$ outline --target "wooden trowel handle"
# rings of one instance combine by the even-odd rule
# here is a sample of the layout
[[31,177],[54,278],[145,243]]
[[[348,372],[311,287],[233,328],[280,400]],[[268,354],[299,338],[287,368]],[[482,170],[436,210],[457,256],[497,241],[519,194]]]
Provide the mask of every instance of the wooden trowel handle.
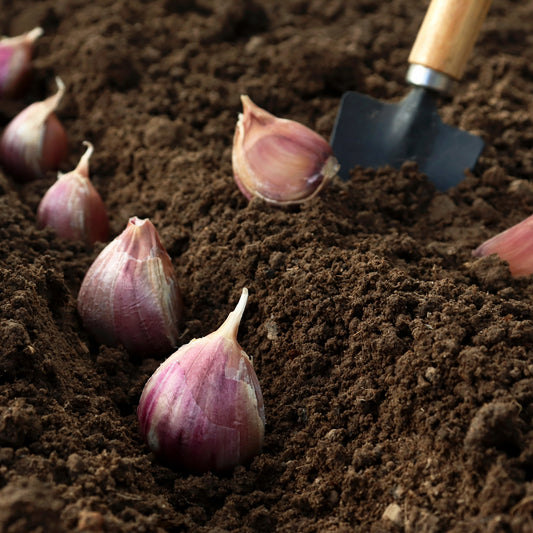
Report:
[[421,65],[445,74],[458,81],[462,77],[466,64],[492,0],[432,0],[417,36],[409,57],[409,63]]

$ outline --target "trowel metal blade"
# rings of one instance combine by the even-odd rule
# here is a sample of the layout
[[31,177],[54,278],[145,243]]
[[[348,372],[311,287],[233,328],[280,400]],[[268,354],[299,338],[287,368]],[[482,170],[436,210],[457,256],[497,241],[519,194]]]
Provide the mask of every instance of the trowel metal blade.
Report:
[[331,139],[333,151],[341,166],[339,174],[343,180],[348,181],[352,167],[378,168],[389,165],[398,170],[405,161],[415,161],[418,165],[419,170],[428,176],[438,190],[444,191],[458,184],[465,176],[465,170],[474,168],[485,143],[482,139],[465,131],[450,126],[442,122],[437,110],[436,95],[428,90],[416,87],[399,103],[384,103],[370,97],[354,92],[348,92],[343,95]]

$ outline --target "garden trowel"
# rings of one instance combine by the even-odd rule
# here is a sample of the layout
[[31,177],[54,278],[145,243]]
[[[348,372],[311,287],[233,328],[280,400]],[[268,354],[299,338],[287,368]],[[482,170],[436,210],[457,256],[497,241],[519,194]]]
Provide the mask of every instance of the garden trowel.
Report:
[[349,179],[351,169],[356,166],[376,168],[388,165],[398,169],[406,161],[415,161],[420,171],[426,174],[439,190],[444,191],[463,180],[466,169],[473,169],[484,145],[482,138],[443,123],[438,114],[437,101],[439,95],[448,93],[456,80],[461,78],[468,58],[490,5],[491,0],[432,0],[409,56],[409,66],[406,79],[413,87],[409,94],[398,103],[383,103],[368,96],[351,91],[343,95],[331,138],[333,151],[341,166],[339,174],[344,181]]

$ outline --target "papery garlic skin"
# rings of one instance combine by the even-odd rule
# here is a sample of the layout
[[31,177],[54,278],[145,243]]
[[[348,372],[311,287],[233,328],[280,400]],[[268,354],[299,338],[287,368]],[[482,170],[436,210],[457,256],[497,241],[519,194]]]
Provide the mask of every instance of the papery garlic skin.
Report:
[[87,149],[74,170],[65,174],[60,174],[57,181],[44,195],[38,207],[37,214],[37,221],[40,228],[51,227],[59,237],[71,240],[82,240],[92,246],[96,241],[106,242],[109,238],[109,222],[105,206],[99,194],[89,179],[89,160],[93,152],[93,145],[85,140]]
[[31,67],[31,62],[34,44],[37,39],[44,33],[42,28],[36,27],[31,31],[16,37],[5,37],[0,40],[0,98],[10,98],[18,95],[25,87]]
[[489,239],[480,245],[477,249],[473,251],[473,255],[477,257],[484,257],[492,254],[496,254],[503,260],[508,262],[511,274],[516,277],[529,275],[533,273],[533,215],[519,223]]
[[0,139],[0,161],[5,170],[20,181],[28,181],[44,177],[48,171],[57,169],[68,153],[68,142],[65,130],[54,112],[65,92],[65,87],[62,81],[57,77],[58,92],[41,102],[33,103],[18,114],[6,127]]
[[202,338],[193,340],[182,347],[161,364],[146,384],[142,393],[137,412],[141,434],[154,454],[166,464],[193,472],[223,472],[250,461],[261,450],[264,439],[265,418],[263,397],[257,376],[247,355],[237,342],[237,331],[247,301],[248,291],[244,289],[237,307],[218,330]]
[[273,204],[287,204],[300,203],[315,197],[337,173],[340,167],[332,153],[332,149],[328,142],[311,129],[295,121],[278,118],[253,103],[248,96],[242,95],[241,99],[243,106],[243,113],[239,115],[233,142],[232,159],[234,178],[241,192],[249,199],[255,196]]
[[112,346],[122,344],[130,354],[147,357],[167,355],[177,346],[183,305],[180,287],[170,258],[162,245],[157,232],[150,220],[132,217],[123,232],[104,248],[86,273],[78,295],[78,310],[85,328],[100,342]]

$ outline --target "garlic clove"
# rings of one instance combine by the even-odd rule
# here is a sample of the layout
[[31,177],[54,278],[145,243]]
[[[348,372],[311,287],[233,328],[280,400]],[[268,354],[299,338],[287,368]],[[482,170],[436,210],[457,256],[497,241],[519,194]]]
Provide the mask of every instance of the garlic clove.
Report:
[[195,472],[217,471],[222,472],[249,461],[261,450],[263,444],[265,419],[262,392],[250,359],[237,342],[237,331],[247,302],[248,292],[245,287],[237,306],[218,330],[200,339],[195,339],[183,346],[163,362],[147,382],[142,393],[137,412],[141,434],[154,454],[166,464]]
[[57,93],[40,102],[33,103],[18,114],[7,126],[0,139],[0,161],[7,172],[22,181],[27,181],[43,177],[47,171],[56,170],[67,155],[68,147],[66,132],[54,112],[65,93],[65,86],[60,79],[56,78],[58,89]]
[[243,95],[241,99],[243,106],[243,113],[239,115],[233,142],[232,159],[234,178],[240,190],[249,199],[256,195],[269,203],[282,204],[299,203],[313,198],[336,174],[340,168],[328,142],[315,132],[302,124],[291,120],[278,118],[258,106],[247,96]]
[[105,242],[109,239],[109,223],[105,206],[99,194],[89,179],[89,160],[93,152],[93,145],[85,140],[87,149],[74,170],[65,174],[59,174],[57,182],[44,194],[37,211],[37,220],[39,228],[48,227],[53,228],[59,237],[72,240],[82,240],[91,245],[98,241]]
[[27,83],[31,66],[32,55],[35,41],[44,33],[43,28],[37,27],[32,30],[22,35],[14,37],[5,37],[0,40],[0,98],[11,98],[17,96],[25,87]]
[[171,260],[160,241],[157,231],[150,220],[131,217],[123,232],[103,249],[86,273],[78,295],[78,310],[85,328],[100,342],[111,346],[122,344],[130,354],[147,357],[152,356],[167,355],[177,346],[183,304],[180,288]]
[[503,260],[508,262],[510,271],[513,276],[525,276],[533,273],[533,215],[519,223],[487,240],[472,252],[475,257],[484,257],[492,254],[496,254]]

